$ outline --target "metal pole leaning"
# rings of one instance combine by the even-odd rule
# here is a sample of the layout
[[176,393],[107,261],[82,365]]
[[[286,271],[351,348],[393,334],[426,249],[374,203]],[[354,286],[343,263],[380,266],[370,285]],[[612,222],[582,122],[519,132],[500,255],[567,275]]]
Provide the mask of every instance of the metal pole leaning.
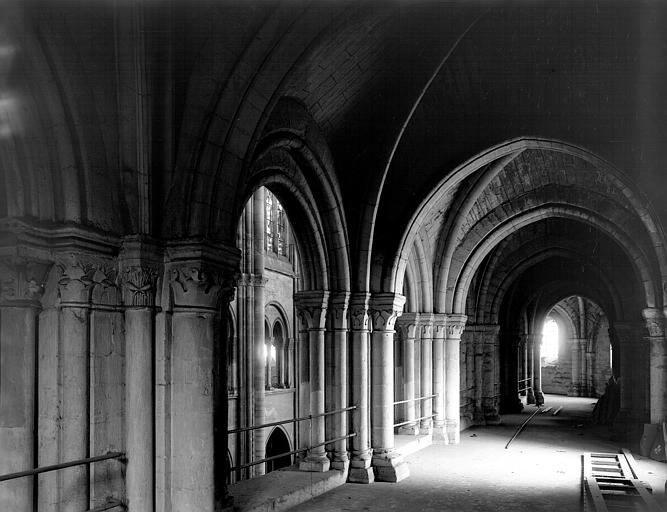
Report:
[[538,412],[540,412],[542,405],[538,406],[534,413],[526,420],[523,423],[517,430],[510,440],[508,442],[505,447],[507,450],[509,446],[514,439],[522,432],[525,427],[532,419]]

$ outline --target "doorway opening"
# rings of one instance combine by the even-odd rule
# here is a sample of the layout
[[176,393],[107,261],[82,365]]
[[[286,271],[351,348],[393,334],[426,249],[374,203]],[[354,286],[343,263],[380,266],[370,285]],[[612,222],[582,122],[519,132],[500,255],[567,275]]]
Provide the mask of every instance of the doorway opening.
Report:
[[[268,439],[266,447],[266,458],[271,457],[288,452],[291,450],[288,439],[283,430],[279,428],[275,428]],[[281,468],[290,466],[292,462],[292,458],[291,455],[285,455],[268,461],[267,460],[265,471],[267,473]]]

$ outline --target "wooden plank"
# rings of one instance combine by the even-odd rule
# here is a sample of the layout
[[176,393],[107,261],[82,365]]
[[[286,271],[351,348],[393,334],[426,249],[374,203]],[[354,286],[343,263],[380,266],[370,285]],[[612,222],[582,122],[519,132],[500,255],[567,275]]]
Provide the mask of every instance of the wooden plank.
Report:
[[584,453],[582,457],[584,465],[584,485],[589,492],[596,512],[605,512],[626,508],[630,510],[635,509],[642,502],[644,506],[642,509],[648,512],[663,512],[657,501],[644,483],[639,478],[635,459],[628,450],[623,449],[621,454]]
[[624,474],[627,478],[636,478],[636,476],[633,471],[632,471],[624,454],[620,454],[618,458],[620,466],[621,467]]
[[657,501],[653,495],[649,492],[640,480],[633,480],[638,491],[641,497],[648,507],[648,511],[653,512],[663,512],[663,509],[659,505]]
[[584,478],[585,485],[589,492],[593,502],[594,507],[596,512],[609,512],[603,496],[594,478],[590,479],[587,477]]

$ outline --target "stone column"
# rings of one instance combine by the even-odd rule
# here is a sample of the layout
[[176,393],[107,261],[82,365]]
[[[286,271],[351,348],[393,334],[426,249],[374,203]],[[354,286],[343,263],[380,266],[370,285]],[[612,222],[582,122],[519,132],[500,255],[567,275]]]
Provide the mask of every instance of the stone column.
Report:
[[446,320],[446,327],[447,333],[445,343],[445,373],[446,377],[445,388],[446,393],[445,398],[445,421],[446,441],[450,444],[458,444],[460,440],[460,342],[467,318],[464,314],[448,314]]
[[[528,347],[524,336],[519,341],[518,348],[519,356],[521,364],[519,366],[520,370],[519,375],[523,381],[521,384],[520,389],[526,388],[526,387],[531,385],[529,373],[529,360]],[[528,391],[524,391],[521,393],[523,397],[524,396],[528,397]],[[534,402],[534,394],[533,396],[533,404]]]
[[533,346],[533,391],[535,400],[535,404],[539,406],[544,404],[544,397],[541,385],[541,344],[542,334],[529,334],[528,336],[530,344]]
[[[298,292],[294,298],[297,311],[302,323],[308,327],[308,333],[310,357],[310,370],[309,374],[310,388],[310,412],[312,416],[324,414],[325,410],[325,355],[324,344],[326,315],[329,293],[325,291],[311,291],[307,292]],[[312,448],[308,450],[307,457],[300,462],[299,467],[301,471],[324,472],[330,469],[330,462],[327,456],[325,447],[322,443],[326,442],[325,435],[325,416],[320,416],[312,419],[311,423],[309,444]]]
[[352,391],[352,405],[357,406],[352,415],[353,430],[357,435],[352,440],[352,457],[348,474],[348,481],[354,483],[372,483],[374,479],[374,473],[371,467],[371,459],[369,411],[370,398],[369,393],[370,384],[369,373],[369,317],[368,310],[369,294],[361,293],[351,294],[350,302],[351,340]]
[[649,407],[649,401],[648,392],[650,376],[647,376],[645,371],[637,371],[637,369],[648,368],[648,344],[645,337],[646,329],[646,324],[642,322],[614,322],[612,331],[620,350],[620,373],[619,377],[620,393],[620,408],[617,425],[619,435],[633,435],[640,424],[648,420],[646,412]]
[[119,278],[122,288],[123,303],[125,307],[125,339],[126,343],[125,386],[125,421],[127,464],[126,475],[126,489],[129,512],[153,511],[154,507],[154,488],[155,484],[154,465],[155,456],[153,430],[154,426],[154,407],[153,392],[154,356],[153,352],[155,297],[157,280],[160,270],[160,256],[156,247],[139,239],[125,240],[121,257]]
[[501,391],[501,413],[506,414],[511,414],[519,412],[523,409],[523,405],[519,397],[517,357],[518,349],[521,344],[523,335],[515,332],[505,332],[500,334],[500,342],[502,350],[503,384]]
[[582,363],[584,368],[583,375],[583,390],[584,396],[596,396],[595,377],[596,356],[595,345],[595,340],[585,339],[583,346],[583,354]]
[[667,352],[665,346],[665,316],[662,310],[655,308],[647,308],[642,311],[644,317],[649,335],[648,340],[649,345],[650,363],[650,422],[653,424],[660,424],[664,421],[667,421]]
[[446,413],[445,412],[445,348],[446,326],[446,314],[435,314],[433,320],[433,349],[432,353],[433,361],[433,384],[432,393],[437,395],[433,400],[434,407],[433,408],[434,419],[433,424],[433,433],[435,438],[442,440],[447,440],[445,428]]
[[[250,265],[253,271],[251,281],[253,288],[253,339],[252,343],[253,379],[253,425],[260,425],[265,423],[265,391],[270,382],[266,382],[266,377],[265,373],[266,361],[264,354],[266,337],[265,328],[265,286],[267,281],[264,277],[265,257],[265,199],[264,188],[260,187],[252,196],[252,223],[253,227],[252,252],[252,261]],[[265,429],[252,430],[254,450],[254,460],[264,459],[266,450]],[[263,475],[265,471],[265,464],[252,465],[252,474],[256,476]]]
[[[301,417],[311,414],[310,393],[310,352],[308,327],[306,323],[300,322],[298,333],[299,344],[298,349],[298,400],[299,405],[297,414]],[[305,421],[298,422],[298,430],[299,434],[298,445],[299,449],[304,451],[299,454],[300,459],[304,459],[307,454],[305,450],[309,447],[310,439],[310,427],[309,423]]]
[[[0,474],[13,473],[33,468],[35,459],[34,443],[35,433],[35,420],[34,416],[36,375],[35,371],[36,321],[41,305],[39,301],[43,292],[43,285],[50,263],[33,261],[15,257],[3,257],[0,261],[0,454]],[[33,511],[33,476],[0,483],[0,510]]]
[[[433,329],[434,315],[431,313],[420,313],[421,340],[420,344],[421,348],[420,369],[420,387],[421,397],[429,396],[433,394],[433,357],[432,353],[433,341]],[[420,433],[428,435],[432,433],[432,428],[433,400],[429,398],[420,401],[421,407],[421,417],[423,418],[420,422]]]
[[405,412],[404,417],[409,423],[398,428],[400,434],[415,435],[419,433],[419,427],[416,421],[415,396],[415,353],[414,348],[416,331],[419,320],[419,313],[404,313],[401,317],[397,325],[402,331],[402,338],[404,343],[403,358],[403,375],[405,395],[402,399],[411,400],[405,403],[403,409]]
[[[63,380],[59,383],[60,393],[60,412],[59,461],[64,462],[89,457],[89,377],[88,373],[90,349],[90,295],[94,284],[93,277],[96,272],[97,263],[92,256],[73,253],[59,257],[57,264],[61,273],[58,285],[60,316],[60,329],[59,336],[61,345],[59,356]],[[60,510],[70,512],[86,510],[89,504],[89,467],[84,465],[62,470],[58,487]]]
[[[348,403],[347,372],[348,320],[348,307],[350,294],[346,292],[338,292],[332,296],[330,309],[331,323],[333,329],[332,338],[333,358],[332,356],[333,376],[331,384],[332,390],[333,406],[336,410],[346,408]],[[348,439],[344,439],[334,442],[333,447],[333,459],[331,463],[331,469],[346,470],[349,465],[349,460],[347,450]],[[333,438],[339,438],[348,434],[348,412],[342,412],[331,416]]]
[[224,305],[225,312],[236,281],[234,264],[239,258],[237,250],[218,245],[185,242],[168,247],[168,267],[169,283],[173,299],[172,334],[172,393],[171,414],[172,456],[171,501],[173,510],[181,512],[217,511],[231,508],[231,499],[226,490],[227,441],[226,350],[217,340],[220,319],[219,313]]
[[568,393],[569,396],[583,396],[585,389],[586,378],[585,380],[586,370],[585,360],[586,354],[586,346],[587,340],[579,338],[572,338],[571,343],[572,381],[570,390]]
[[[500,382],[499,365],[500,358],[499,349],[499,326],[492,324],[478,324],[466,326],[466,333],[471,329],[475,333],[477,349],[481,352],[480,365],[476,370],[480,375],[478,381],[481,388],[477,394],[480,402],[479,407],[484,422],[488,425],[496,425],[500,423],[499,408],[499,396],[498,391]],[[523,359],[523,352],[519,350],[520,359]]]
[[529,380],[524,383],[529,388],[526,393],[526,404],[536,404],[535,387],[535,355],[534,338],[526,334],[522,334],[518,341],[519,345],[524,344],[526,348],[527,358],[527,373],[526,378]]
[[372,463],[377,481],[397,482],[409,476],[409,469],[402,457],[394,448],[394,332],[395,321],[401,313],[405,300],[403,296],[391,293],[374,294],[370,303],[370,309],[373,328],[371,342],[371,393],[372,399],[371,430],[371,441],[373,449]]

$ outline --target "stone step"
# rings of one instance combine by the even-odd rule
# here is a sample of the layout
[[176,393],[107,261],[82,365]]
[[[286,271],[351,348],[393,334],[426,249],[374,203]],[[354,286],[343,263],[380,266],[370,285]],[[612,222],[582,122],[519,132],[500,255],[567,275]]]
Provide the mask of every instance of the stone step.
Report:
[[394,441],[395,447],[398,452],[405,457],[431,445],[433,442],[432,434],[426,435],[394,435]]
[[265,475],[229,485],[229,491],[234,499],[234,510],[240,512],[280,511],[287,510],[299,504],[309,500],[341,485],[347,481],[347,471],[333,470],[321,473],[299,471],[296,466],[275,471]]

